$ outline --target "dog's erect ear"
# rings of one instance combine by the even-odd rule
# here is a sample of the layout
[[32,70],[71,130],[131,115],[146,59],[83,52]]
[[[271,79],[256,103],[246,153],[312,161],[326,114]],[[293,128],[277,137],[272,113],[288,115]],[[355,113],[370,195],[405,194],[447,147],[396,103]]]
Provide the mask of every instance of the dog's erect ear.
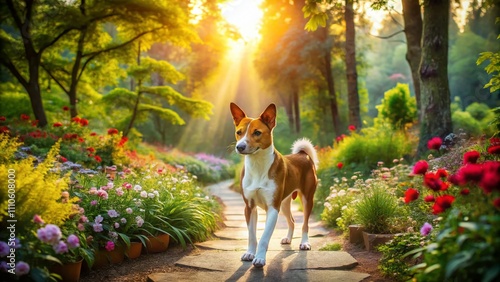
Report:
[[270,104],[264,111],[260,116],[260,118],[264,123],[268,125],[270,129],[273,129],[275,127],[276,123],[276,108],[275,104]]
[[242,119],[246,117],[246,114],[234,103],[230,103],[230,108],[231,112],[234,122],[235,126],[238,126]]

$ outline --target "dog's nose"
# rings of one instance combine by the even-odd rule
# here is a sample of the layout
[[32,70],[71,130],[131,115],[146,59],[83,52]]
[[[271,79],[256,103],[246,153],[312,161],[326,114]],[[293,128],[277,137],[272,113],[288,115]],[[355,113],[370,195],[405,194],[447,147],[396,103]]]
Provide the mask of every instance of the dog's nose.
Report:
[[246,149],[246,145],[244,144],[238,144],[236,147],[236,149],[239,151],[237,152],[242,152]]

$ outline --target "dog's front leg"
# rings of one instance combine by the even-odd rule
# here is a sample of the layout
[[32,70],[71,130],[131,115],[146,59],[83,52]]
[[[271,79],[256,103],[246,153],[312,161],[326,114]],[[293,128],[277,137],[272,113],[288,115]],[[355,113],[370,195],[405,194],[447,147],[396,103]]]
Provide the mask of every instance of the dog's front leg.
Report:
[[257,247],[257,237],[256,239],[257,222],[258,216],[256,206],[251,207],[247,205],[245,207],[245,215],[248,231],[248,246],[247,251],[241,258],[242,261],[252,261],[254,260]]
[[257,252],[254,260],[253,261],[253,265],[258,268],[263,267],[266,263],[266,255],[270,239],[272,235],[276,225],[278,217],[278,211],[274,207],[270,206],[267,211],[266,216],[266,222],[263,234],[259,242]]

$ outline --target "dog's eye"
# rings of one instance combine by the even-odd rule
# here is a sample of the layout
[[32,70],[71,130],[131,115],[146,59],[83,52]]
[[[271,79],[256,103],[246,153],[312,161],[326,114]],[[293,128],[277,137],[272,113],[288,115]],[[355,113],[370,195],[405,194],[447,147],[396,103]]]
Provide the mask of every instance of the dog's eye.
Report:
[[236,133],[238,136],[242,134],[242,131],[240,130],[239,129]]
[[261,134],[261,132],[256,130],[253,134],[255,136],[260,136]]

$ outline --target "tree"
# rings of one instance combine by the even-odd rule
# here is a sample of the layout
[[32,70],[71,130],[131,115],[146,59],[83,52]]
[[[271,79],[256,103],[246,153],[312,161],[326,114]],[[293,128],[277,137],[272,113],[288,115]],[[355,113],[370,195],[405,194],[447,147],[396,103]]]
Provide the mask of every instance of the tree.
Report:
[[121,114],[115,115],[124,117],[121,123],[125,123],[124,128],[123,136],[128,136],[135,124],[139,121],[145,120],[148,115],[153,113],[163,120],[173,124],[181,125],[185,123],[184,121],[173,108],[167,108],[166,105],[174,106],[179,109],[195,117],[200,117],[208,119],[213,105],[203,100],[188,98],[173,89],[170,85],[158,86],[151,86],[152,76],[155,73],[163,79],[166,84],[175,84],[185,77],[166,61],[159,61],[146,57],[139,60],[138,64],[129,68],[129,74],[138,83],[134,91],[123,88],[115,88],[102,98],[104,102],[115,110],[122,112],[127,109],[128,111],[125,115]]
[[[162,41],[169,41],[181,45],[187,46],[189,42],[197,40],[196,36],[188,23],[187,12],[181,3],[173,1],[120,1],[119,5],[113,1],[98,1],[80,0],[78,19],[84,23],[76,31],[69,34],[53,52],[50,57],[44,58],[42,65],[44,69],[68,96],[72,117],[77,116],[78,85],[81,81],[98,86],[94,77],[105,75],[109,79],[105,82],[111,83],[117,77],[108,69],[118,69],[118,64],[116,58],[120,58],[120,63],[127,63],[135,52],[135,42],[141,42],[142,49],[147,50],[153,42]],[[69,61],[64,57],[70,57]],[[85,76],[89,72],[93,74]]]
[[[33,112],[37,120],[39,126],[44,127],[47,123],[47,119],[42,101],[39,77],[40,79],[40,66],[42,56],[47,49],[58,42],[60,39],[71,31],[79,28],[79,21],[75,21],[70,15],[75,13],[75,8],[63,1],[47,0],[34,1],[32,0],[18,1],[8,0],[0,0],[0,9],[2,16],[0,22],[2,26],[2,30],[0,38],[0,44],[3,48],[0,52],[0,64],[4,66],[19,82],[25,89],[29,96]],[[69,21],[61,21],[60,18],[73,19]],[[48,18],[52,20],[45,20]]]
[[421,91],[421,115],[420,119],[421,123],[420,136],[417,154],[419,155],[425,152],[428,140],[435,136],[444,137],[452,131],[452,127],[450,105],[450,94],[448,80],[448,26],[450,15],[450,0],[424,0],[423,5],[424,9],[423,26],[422,59],[420,67]]
[[353,0],[345,0],[345,16],[346,32],[345,55],[346,70],[348,94],[349,122],[350,125],[353,125],[357,128],[361,128],[360,107],[358,89],[358,82],[356,66],[356,53],[355,32],[354,17]]

